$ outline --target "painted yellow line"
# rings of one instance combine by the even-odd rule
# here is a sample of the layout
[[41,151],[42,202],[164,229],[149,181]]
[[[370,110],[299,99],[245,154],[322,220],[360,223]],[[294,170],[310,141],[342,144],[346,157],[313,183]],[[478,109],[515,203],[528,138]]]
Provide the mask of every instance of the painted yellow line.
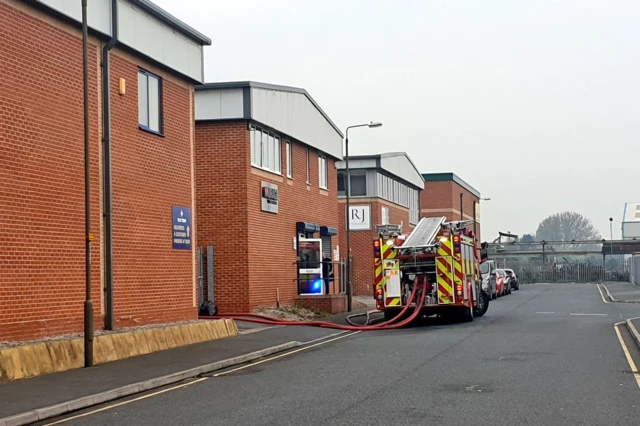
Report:
[[638,387],[640,390],[640,375],[638,372],[635,362],[631,356],[627,346],[619,330],[619,326],[625,322],[619,322],[614,325],[614,328],[623,351],[636,381]]
[[207,377],[194,380],[184,384],[179,385],[159,391],[132,399],[91,411],[74,416],[65,418],[61,420],[51,423],[46,424],[45,426],[61,424],[70,421],[88,416],[118,407],[149,398],[171,391],[186,387],[188,386],[208,379]]
[[597,287],[603,301],[603,302],[607,304],[610,303],[610,302],[606,300],[602,291],[600,284],[597,284]]
[[264,363],[272,361],[276,359],[282,358],[314,347],[322,345],[341,339],[352,336],[356,334],[361,333],[361,331],[355,331],[355,332],[337,337],[332,339],[326,340],[312,345],[306,346],[296,350],[272,357],[259,361],[223,372],[215,374],[211,377],[218,377],[258,365]]

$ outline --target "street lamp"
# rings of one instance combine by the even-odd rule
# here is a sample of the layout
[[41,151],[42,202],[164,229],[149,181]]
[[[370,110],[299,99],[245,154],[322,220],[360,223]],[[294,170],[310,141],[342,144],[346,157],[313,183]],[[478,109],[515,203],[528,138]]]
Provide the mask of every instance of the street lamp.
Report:
[[349,157],[349,143],[348,134],[350,129],[360,127],[378,128],[382,126],[382,122],[371,122],[367,124],[361,124],[349,126],[346,128],[345,135],[345,153],[346,161],[345,159],[346,177],[346,231],[347,241],[346,239],[347,261],[346,269],[347,277],[347,308],[348,312],[352,312],[352,304],[353,292],[351,268],[351,257],[350,234],[350,180]]
[[610,243],[611,255],[613,255],[613,241],[612,230],[613,218],[611,217],[609,218],[610,224]]
[[91,296],[91,242],[94,238],[91,232],[90,207],[90,144],[89,121],[88,53],[88,37],[87,6],[88,0],[82,0],[81,4],[82,12],[82,31],[83,53],[83,95],[84,139],[84,174],[85,216],[85,291],[84,314],[84,363],[85,367],[89,367],[93,366],[93,315],[94,311]]

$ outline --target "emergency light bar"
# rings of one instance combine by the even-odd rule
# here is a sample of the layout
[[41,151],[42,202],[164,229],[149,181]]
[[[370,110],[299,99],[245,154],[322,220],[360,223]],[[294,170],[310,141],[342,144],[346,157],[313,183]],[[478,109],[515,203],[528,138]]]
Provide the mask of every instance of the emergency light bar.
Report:
[[396,225],[388,224],[386,225],[376,225],[376,231],[379,235],[395,237],[400,236],[402,233],[402,225]]

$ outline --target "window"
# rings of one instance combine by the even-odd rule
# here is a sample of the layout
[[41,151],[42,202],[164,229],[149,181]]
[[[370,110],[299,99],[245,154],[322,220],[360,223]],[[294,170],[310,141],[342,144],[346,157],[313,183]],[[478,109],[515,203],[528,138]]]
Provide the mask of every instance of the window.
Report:
[[344,171],[339,171],[337,175],[338,196],[339,195],[346,195],[346,172]]
[[366,196],[367,194],[366,178],[366,174],[361,174],[357,173],[350,173],[351,186],[350,191],[350,196]]
[[327,161],[325,157],[321,156],[320,155],[318,159],[319,173],[319,187],[323,189],[328,189],[328,174]]
[[293,177],[292,170],[292,146],[290,142],[286,142],[286,159],[287,177],[291,178]]
[[252,125],[250,128],[251,152],[251,165],[280,174],[281,172],[281,153],[280,138],[272,133],[260,129]]
[[146,130],[160,134],[162,133],[162,86],[160,77],[140,69],[138,72],[138,94],[139,124],[140,128]]
[[312,183],[310,181],[310,165],[309,154],[309,150],[307,147],[306,152],[306,183],[308,184]]
[[420,218],[419,201],[419,191],[415,189],[408,188],[409,194],[409,205],[410,223],[414,225],[418,223]]
[[387,207],[382,207],[382,225],[388,225],[389,223],[389,208]]
[[[366,172],[358,171],[351,171],[350,174],[351,186],[350,191],[350,196],[367,196],[367,185]],[[338,196],[346,196],[346,171],[342,170],[337,173],[338,183]]]

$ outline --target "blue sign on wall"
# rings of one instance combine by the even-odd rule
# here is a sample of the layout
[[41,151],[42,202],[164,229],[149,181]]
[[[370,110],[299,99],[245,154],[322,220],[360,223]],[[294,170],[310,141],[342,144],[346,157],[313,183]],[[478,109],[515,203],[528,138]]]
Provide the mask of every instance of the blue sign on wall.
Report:
[[190,250],[192,247],[192,228],[191,209],[186,207],[172,206],[172,245],[173,249],[186,250]]

